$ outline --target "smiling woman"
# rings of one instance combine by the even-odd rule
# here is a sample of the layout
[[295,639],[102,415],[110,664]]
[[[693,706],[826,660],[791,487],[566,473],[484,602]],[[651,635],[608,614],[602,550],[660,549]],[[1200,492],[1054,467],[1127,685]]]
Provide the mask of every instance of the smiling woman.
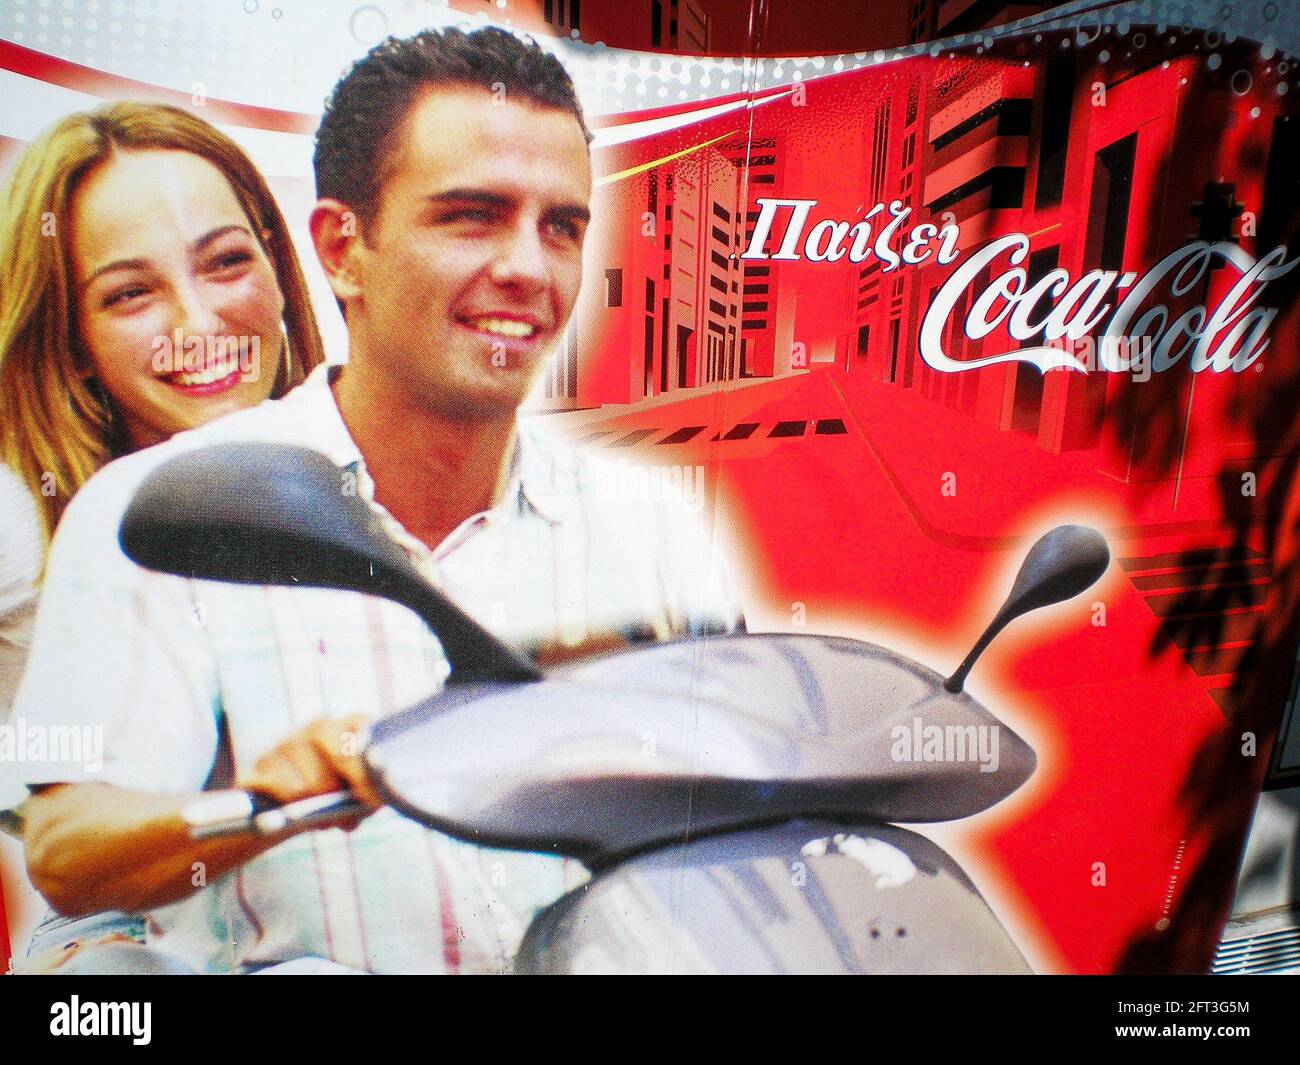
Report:
[[[181,150],[148,150],[119,153],[84,179],[71,199],[70,240],[73,280],[77,296],[76,327],[83,349],[77,376],[97,381],[110,398],[110,406],[128,446],[139,447],[161,442],[174,433],[268,398],[282,369],[280,324],[285,302],[269,259],[225,176],[210,161]],[[241,350],[271,353],[268,368],[238,357]]]
[[[5,183],[0,231],[0,260],[7,268],[0,303],[0,723],[5,723],[27,652],[44,551],[72,495],[108,461],[219,417],[284,394],[324,359],[306,285],[282,216],[265,181],[238,146],[208,123],[176,107],[123,102],[64,118],[27,146]],[[95,928],[62,929],[59,944],[121,925],[95,917]],[[0,783],[0,812],[19,803],[26,795]]]
[[[225,413],[287,391],[323,358],[305,282],[282,217],[266,182],[238,146],[208,123],[176,107],[125,102],[66,117],[29,144],[6,180],[0,248],[8,273],[0,298],[0,459],[18,474],[36,500],[42,533],[47,542],[73,493],[108,460]],[[175,342],[199,335],[216,353],[248,350],[256,343],[260,356],[258,373],[233,373],[228,355],[192,367],[154,369],[158,337]]]

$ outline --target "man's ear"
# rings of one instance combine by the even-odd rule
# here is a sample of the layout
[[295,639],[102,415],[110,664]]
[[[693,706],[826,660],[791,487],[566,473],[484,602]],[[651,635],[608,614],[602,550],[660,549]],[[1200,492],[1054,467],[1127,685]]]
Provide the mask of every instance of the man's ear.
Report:
[[359,220],[354,209],[338,200],[320,199],[309,217],[309,230],[318,259],[336,298],[344,304],[359,299],[362,294],[357,261],[363,246]]

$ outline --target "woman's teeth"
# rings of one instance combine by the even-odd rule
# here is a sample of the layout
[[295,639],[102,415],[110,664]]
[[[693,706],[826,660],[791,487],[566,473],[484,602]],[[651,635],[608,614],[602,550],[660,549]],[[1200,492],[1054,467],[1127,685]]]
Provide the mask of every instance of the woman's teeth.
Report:
[[179,385],[189,387],[211,384],[228,378],[239,369],[237,362],[219,362],[208,368],[200,371],[184,372],[171,375],[170,380]]
[[470,319],[470,324],[474,329],[512,338],[526,338],[532,336],[536,331],[536,327],[529,323],[516,320],[492,318]]

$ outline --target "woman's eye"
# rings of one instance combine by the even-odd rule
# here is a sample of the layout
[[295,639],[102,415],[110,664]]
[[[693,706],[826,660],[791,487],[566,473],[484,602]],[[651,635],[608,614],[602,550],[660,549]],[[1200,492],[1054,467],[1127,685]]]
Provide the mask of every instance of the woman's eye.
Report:
[[118,305],[135,299],[148,291],[144,286],[134,285],[116,291],[108,295],[104,300],[102,306],[106,308]]
[[251,253],[243,249],[232,251],[219,256],[212,261],[211,268],[215,270],[228,270],[251,261],[252,257]]

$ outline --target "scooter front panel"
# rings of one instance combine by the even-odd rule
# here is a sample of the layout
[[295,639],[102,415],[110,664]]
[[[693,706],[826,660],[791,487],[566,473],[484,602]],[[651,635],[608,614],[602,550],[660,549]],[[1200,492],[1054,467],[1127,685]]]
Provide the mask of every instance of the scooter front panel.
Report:
[[783,974],[1028,973],[1030,968],[977,889],[944,851],[914,832],[882,824],[845,825],[811,820],[702,840],[637,857],[610,869],[549,907],[533,923],[516,958],[517,972],[555,974]]

